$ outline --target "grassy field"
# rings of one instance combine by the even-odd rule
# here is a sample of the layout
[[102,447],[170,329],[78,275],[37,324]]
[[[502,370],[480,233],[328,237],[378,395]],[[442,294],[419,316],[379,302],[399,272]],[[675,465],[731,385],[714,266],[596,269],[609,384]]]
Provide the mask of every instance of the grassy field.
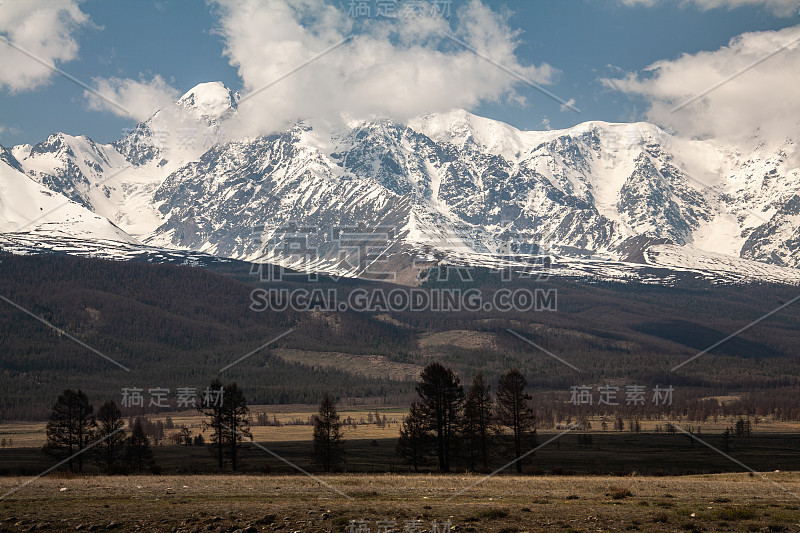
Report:
[[[262,442],[278,442],[311,440],[313,428],[309,425],[295,425],[291,422],[297,420],[305,422],[317,411],[306,405],[283,405],[281,406],[250,406],[252,418],[256,420],[259,414],[266,413],[271,421],[275,416],[282,426],[251,426],[254,439]],[[40,447],[46,443],[46,421],[14,421],[0,424],[0,438],[12,438],[14,447]],[[360,425],[356,428],[348,426],[345,431],[347,437],[354,439],[370,439],[397,438],[401,422],[407,411],[400,408],[382,408],[378,410],[382,416],[386,416],[388,424],[384,427],[371,424]],[[191,430],[193,436],[201,432],[206,438],[210,432],[203,430],[202,424],[205,419],[195,411],[179,411],[147,416],[150,420],[166,422],[167,417],[171,418],[176,428],[184,425]],[[349,417],[357,421],[367,421],[369,413],[374,414],[376,410],[350,409],[339,409],[340,417],[345,420]],[[167,436],[178,430],[166,430]]]
[[[403,409],[379,409],[389,422],[384,428],[371,423],[347,428],[345,473],[319,475],[311,458],[310,426],[289,424],[294,420],[305,420],[314,412],[307,406],[251,406],[252,414],[266,413],[277,418],[283,426],[253,426],[254,438],[264,447],[316,476],[308,477],[253,444],[242,447],[240,474],[219,473],[207,446],[153,446],[157,474],[124,476],[76,475],[58,470],[43,478],[32,477],[55,464],[58,459],[42,452],[44,422],[8,423],[0,426],[0,436],[14,439],[14,447],[0,450],[0,531],[171,531],[180,532],[285,531],[347,531],[360,521],[372,532],[404,531],[413,524],[420,531],[488,531],[508,533],[532,531],[800,531],[800,429],[797,424],[763,419],[749,437],[732,437],[728,444],[731,457],[763,474],[753,474],[717,451],[724,448],[721,432],[732,420],[700,425],[700,437],[715,450],[682,434],[655,433],[655,425],[666,426],[664,421],[642,421],[642,433],[600,431],[601,419],[591,419],[592,430],[565,433],[524,461],[525,476],[503,475],[412,473],[394,452]],[[164,421],[168,415],[176,426],[186,425],[195,433],[201,431],[201,420],[195,412],[176,412],[151,418]],[[341,410],[343,419],[366,420],[368,411],[363,409]],[[543,430],[538,435],[540,444],[558,435],[561,431]],[[501,466],[506,458],[501,453],[492,458],[491,467]],[[585,443],[585,434],[593,437],[590,446]],[[464,473],[463,460],[457,470]]]
[[[380,531],[379,522],[401,532],[415,520],[421,531],[446,531],[441,526],[449,521],[449,531],[513,532],[534,531],[797,531],[800,525],[800,473],[767,474],[769,479],[743,474],[672,477],[557,477],[553,476],[531,477],[501,476],[485,479],[479,476],[451,475],[328,475],[314,479],[300,475],[288,476],[223,475],[211,476],[50,477],[37,479],[0,500],[0,531],[46,530],[51,531],[238,531],[348,531],[350,521],[364,521],[370,532]],[[0,492],[4,494],[29,480],[22,478],[0,478]]]
[[[525,474],[596,475],[678,475],[735,472],[746,472],[745,468],[720,453],[726,449],[722,435],[723,428],[733,424],[734,419],[699,425],[694,423],[678,422],[682,427],[692,427],[704,444],[681,433],[669,434],[664,432],[666,421],[642,421],[641,433],[602,431],[600,419],[591,419],[592,429],[587,431],[539,430],[537,443],[543,443],[561,434],[522,463]],[[410,472],[410,468],[395,452],[403,410],[382,408],[380,412],[389,422],[384,426],[368,424],[345,427],[345,461],[340,467],[341,471],[352,473]],[[760,471],[800,471],[800,424],[765,420],[756,425],[751,436],[730,437],[726,450],[733,458],[750,468]],[[262,412],[278,419],[282,426],[252,426],[255,441],[294,464],[313,472],[318,468],[312,460],[312,426],[291,424],[292,421],[306,421],[312,412],[308,406],[289,405],[285,406],[251,406],[253,417]],[[13,447],[0,448],[0,475],[34,475],[50,467],[61,458],[41,451],[45,438],[45,422],[17,422],[0,425],[0,437],[13,439]],[[158,474],[215,474],[220,472],[208,447],[174,445],[168,437],[161,444],[152,448]],[[294,468],[270,455],[258,446],[243,444],[241,452],[240,470],[249,473],[289,474]],[[163,414],[150,419],[163,421],[170,417],[177,428],[185,424],[193,435],[202,432],[202,418],[195,412],[186,411]],[[506,450],[496,445],[488,466],[490,471],[506,463],[511,458]],[[343,409],[340,413],[343,419],[366,420],[374,410]],[[456,464],[457,471],[465,472],[470,463],[462,457]],[[435,470],[435,462],[431,458],[421,471]],[[87,472],[97,473],[97,467],[87,458]],[[659,434],[654,431],[657,424],[663,429]],[[165,431],[168,436],[178,429]],[[480,463],[473,470],[480,470]]]
[[[282,426],[251,426],[253,437],[260,442],[283,442],[311,440],[312,428],[308,425],[295,425],[293,421],[307,421],[316,411],[312,405],[292,405],[266,406],[254,405],[249,407],[254,421],[259,414],[265,413],[271,421],[275,417]],[[378,412],[387,419],[388,424],[384,427],[365,423],[356,427],[346,426],[344,430],[346,438],[356,440],[398,438],[401,421],[407,413],[407,408],[397,407],[380,407]],[[45,442],[45,421],[10,421],[0,424],[0,438],[13,439],[14,447],[41,447]],[[178,411],[147,415],[150,420],[166,422],[169,417],[176,428],[186,426],[194,434],[203,433],[206,438],[209,433],[202,428],[204,418],[195,411]],[[753,426],[753,434],[767,434],[800,433],[800,422],[774,420],[770,418],[761,418],[759,424]],[[670,421],[686,428],[691,427],[700,431],[699,435],[719,435],[725,428],[735,425],[736,417],[698,424],[690,421]],[[353,409],[343,408],[338,410],[343,421],[349,418],[366,423],[369,414],[375,414],[375,409]],[[657,427],[665,428],[669,420],[641,420],[641,433],[653,433]],[[599,416],[590,418],[591,428],[587,433],[594,435],[602,433],[602,420]],[[608,417],[606,421],[609,428],[613,427],[613,419]],[[167,436],[177,430],[166,431]],[[628,434],[627,425],[623,435]]]

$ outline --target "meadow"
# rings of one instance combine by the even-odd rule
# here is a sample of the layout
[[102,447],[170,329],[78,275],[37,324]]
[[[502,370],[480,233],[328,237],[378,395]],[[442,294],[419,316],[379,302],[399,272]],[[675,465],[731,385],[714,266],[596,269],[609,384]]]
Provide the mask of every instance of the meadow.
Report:
[[[311,478],[302,475],[280,476],[235,475],[207,476],[66,476],[38,479],[0,500],[0,531],[173,531],[177,532],[224,531],[359,531],[447,531],[487,531],[491,532],[558,531],[794,531],[800,528],[800,473],[777,473],[764,478],[742,474],[671,477],[545,476],[414,475],[404,474],[347,475],[337,474]],[[0,490],[4,493],[18,487],[26,478],[0,477]]]
[[[591,417],[589,430],[538,429],[535,443],[525,448],[541,447],[522,461],[524,473],[531,475],[648,475],[665,476],[756,471],[800,471],[800,423],[761,418],[749,436],[723,437],[724,428],[735,425],[736,417],[701,424],[678,420],[641,420],[640,432],[613,431],[613,420],[606,419],[608,429],[602,430],[603,418]],[[283,406],[250,406],[253,420],[261,416],[280,425],[252,425],[251,430],[255,444],[242,442],[240,472],[278,475],[295,473],[297,466],[312,473],[319,469],[313,460],[312,427],[306,423],[314,412],[312,406],[287,405]],[[369,423],[374,419],[375,409],[345,409],[340,412],[342,419],[358,422],[344,427],[344,461],[335,468],[342,473],[411,473],[413,469],[396,451],[401,421],[407,411],[399,407],[378,409],[386,424]],[[193,435],[202,434],[208,443],[209,429],[204,429],[202,416],[194,411],[178,411],[148,417],[153,422],[172,422],[174,429],[164,430],[165,438],[151,446],[156,467],[147,471],[162,474],[219,474],[227,472],[228,466],[220,470],[208,446],[188,446],[174,443],[171,438],[184,425]],[[0,475],[34,475],[57,463],[60,457],[44,452],[46,422],[8,422],[0,425],[0,438],[13,441],[13,447],[0,448]],[[501,446],[494,446],[486,469],[479,463],[472,465],[463,454],[455,466],[456,472],[490,472],[504,465],[513,457]],[[431,455],[419,468],[419,472],[435,472],[435,459]],[[669,422],[692,431],[695,437],[676,431],[672,433],[665,431]],[[87,460],[86,473],[99,473],[99,469]]]

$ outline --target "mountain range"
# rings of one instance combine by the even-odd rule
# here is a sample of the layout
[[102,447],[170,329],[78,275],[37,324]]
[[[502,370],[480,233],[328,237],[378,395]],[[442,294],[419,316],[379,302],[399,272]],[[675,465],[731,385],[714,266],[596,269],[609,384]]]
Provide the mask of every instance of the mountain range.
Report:
[[55,133],[39,144],[0,148],[0,246],[9,252],[30,253],[46,250],[124,258],[144,250],[161,250],[171,257],[178,253],[280,264],[294,269],[414,283],[425,265],[509,267],[521,271],[546,269],[557,275],[667,283],[686,276],[721,282],[753,281],[800,283],[800,167],[799,134],[775,144],[754,131],[747,145],[728,145],[712,140],[685,140],[648,123],[585,122],[567,130],[527,131],[459,109],[421,116],[402,124],[388,119],[351,120],[337,126],[308,120],[286,125],[285,130],[257,136],[239,134],[246,109],[241,98],[219,82],[202,83],[110,144],[97,143],[87,137]]

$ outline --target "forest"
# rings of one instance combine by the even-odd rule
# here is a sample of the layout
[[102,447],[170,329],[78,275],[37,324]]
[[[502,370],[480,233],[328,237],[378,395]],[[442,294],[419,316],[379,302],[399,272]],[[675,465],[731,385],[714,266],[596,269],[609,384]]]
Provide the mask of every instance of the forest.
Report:
[[[414,398],[417,374],[432,361],[440,361],[466,380],[480,371],[491,384],[510,368],[519,368],[527,378],[528,391],[565,411],[600,407],[569,404],[571,389],[579,387],[673,386],[672,410],[704,411],[704,399],[727,396],[744,412],[763,411],[797,419],[800,414],[800,402],[795,395],[800,377],[798,306],[790,306],[677,370],[671,369],[795,296],[796,288],[780,285],[718,286],[700,283],[671,287],[560,278],[503,280],[494,272],[477,270],[470,281],[428,279],[422,287],[472,287],[489,294],[501,288],[544,287],[558,291],[556,311],[398,312],[252,312],[251,293],[257,287],[334,287],[342,293],[358,288],[373,292],[388,285],[358,280],[330,279],[266,282],[249,274],[250,265],[234,263],[212,269],[76,258],[62,255],[28,256],[3,255],[0,264],[0,295],[51,324],[59,333],[8,302],[0,302],[0,374],[3,385],[0,410],[2,420],[45,420],[58,395],[66,388],[81,389],[95,405],[113,397],[120,404],[124,389],[168,389],[168,407],[177,409],[176,389],[202,386],[217,377],[240,384],[251,404],[316,404],[326,391],[347,405],[368,402],[406,407]],[[415,375],[388,376],[375,369],[375,361],[414,370]],[[158,412],[158,405],[129,408],[125,417]],[[70,335],[121,364],[127,371],[71,340]],[[266,342],[290,330],[289,334],[259,350]],[[336,363],[347,355],[349,367]],[[223,369],[253,351],[239,363]]]

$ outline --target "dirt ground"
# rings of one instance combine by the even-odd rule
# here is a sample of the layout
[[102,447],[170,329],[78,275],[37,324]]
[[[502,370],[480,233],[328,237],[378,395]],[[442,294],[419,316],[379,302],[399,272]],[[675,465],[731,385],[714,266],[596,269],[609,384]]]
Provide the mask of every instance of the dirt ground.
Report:
[[547,531],[800,531],[800,473],[780,473],[760,475],[738,474],[674,477],[495,476],[487,479],[479,475],[327,475],[319,477],[254,475],[74,477],[63,475],[42,478],[0,478],[0,531],[179,531],[184,532],[271,531],[411,532],[476,531],[506,532]]

